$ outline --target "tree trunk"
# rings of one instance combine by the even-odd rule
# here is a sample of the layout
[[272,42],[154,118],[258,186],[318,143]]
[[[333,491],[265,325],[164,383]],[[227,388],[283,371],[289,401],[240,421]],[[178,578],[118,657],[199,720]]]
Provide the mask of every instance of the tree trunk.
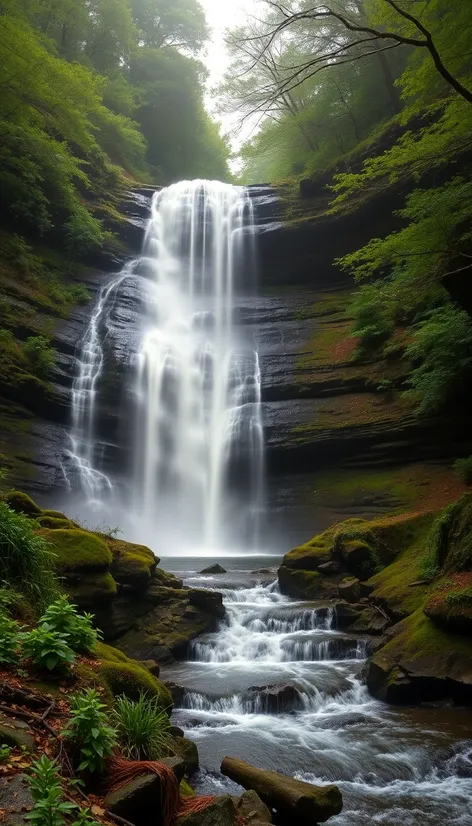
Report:
[[402,105],[400,95],[398,90],[394,83],[394,80],[389,61],[385,52],[378,52],[377,57],[379,61],[383,75],[387,91],[393,112],[398,115],[402,109]]
[[336,785],[319,787],[270,771],[261,770],[252,766],[237,758],[225,757],[221,766],[221,772],[246,789],[255,791],[268,807],[275,809],[297,826],[312,826],[317,823],[325,821],[341,812],[343,806],[341,793]]

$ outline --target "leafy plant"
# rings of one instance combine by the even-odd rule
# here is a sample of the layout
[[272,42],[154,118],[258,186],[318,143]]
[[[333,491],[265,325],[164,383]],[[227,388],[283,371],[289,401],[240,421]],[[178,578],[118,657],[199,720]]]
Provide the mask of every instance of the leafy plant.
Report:
[[35,523],[29,518],[10,509],[5,502],[0,502],[0,581],[12,589],[24,595],[34,608],[41,609],[55,599],[59,592],[58,580],[54,570],[54,554],[50,551],[49,546],[43,538],[34,533]]
[[11,747],[6,744],[0,744],[0,763],[5,762],[8,760],[12,751],[12,747]]
[[89,808],[79,807],[78,813],[74,820],[71,824],[71,826],[101,826],[93,817]]
[[108,718],[104,711],[106,707],[101,701],[100,696],[96,690],[90,689],[72,697],[70,707],[71,719],[66,730],[65,734],[77,748],[80,756],[79,760],[78,771],[82,772],[103,773],[105,759],[111,755],[116,744],[116,730],[109,725]]
[[56,360],[56,351],[50,346],[50,342],[45,336],[33,336],[26,339],[23,347],[24,353],[30,364],[40,377],[44,377],[48,376],[55,364]]
[[21,638],[20,627],[18,623],[0,612],[0,664],[12,664],[16,662],[18,658],[18,651]]
[[50,604],[41,618],[40,625],[46,626],[50,629],[66,636],[68,645],[74,652],[86,653],[92,650],[98,640],[102,638],[102,632],[93,628],[93,615],[86,613],[82,615],[78,613],[76,606],[70,603],[67,596],[63,595],[54,602]]
[[50,672],[62,673],[68,670],[69,666],[75,661],[75,655],[68,643],[66,635],[60,634],[45,623],[44,624],[22,635],[22,643],[23,653],[26,658],[30,658],[35,665]]
[[119,742],[124,755],[130,760],[152,760],[166,755],[171,745],[170,722],[166,710],[162,708],[157,697],[150,698],[141,692],[137,701],[133,701],[124,696],[117,697],[113,714],[113,721],[116,727]]
[[33,810],[25,816],[36,826],[65,826],[65,817],[77,808],[77,804],[62,800],[63,795],[56,762],[51,760],[45,754],[31,766],[32,775],[28,782],[34,802]]
[[459,477],[464,483],[468,485],[472,484],[472,456],[467,457],[456,460],[454,464],[454,468]]

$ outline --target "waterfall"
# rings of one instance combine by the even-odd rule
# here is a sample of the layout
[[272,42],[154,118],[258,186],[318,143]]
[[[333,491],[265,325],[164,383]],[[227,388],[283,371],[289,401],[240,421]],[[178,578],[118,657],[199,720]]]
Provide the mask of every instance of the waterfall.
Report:
[[[263,504],[263,433],[261,411],[261,379],[257,347],[236,327],[235,318],[238,284],[242,278],[255,282],[254,219],[252,204],[246,189],[218,182],[196,181],[176,183],[154,195],[141,258],[130,263],[102,289],[81,348],[72,395],[71,456],[86,507],[111,514],[130,538],[156,545],[156,537],[166,544],[165,555],[190,550],[256,546],[258,526]],[[117,431],[125,434],[110,448],[110,437],[102,425],[103,387],[107,385],[107,360],[104,349],[112,347],[116,330],[111,320],[123,299],[123,287],[132,285],[140,305],[138,334],[114,349],[129,362],[124,368],[120,397],[107,402],[121,421]],[[110,461],[111,451],[118,456],[119,473]]]

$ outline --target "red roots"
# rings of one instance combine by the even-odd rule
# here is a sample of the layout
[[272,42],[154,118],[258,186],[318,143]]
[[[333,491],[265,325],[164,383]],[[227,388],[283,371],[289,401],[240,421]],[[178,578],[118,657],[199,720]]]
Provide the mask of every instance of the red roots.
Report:
[[165,764],[158,761],[131,761],[115,756],[108,760],[106,766],[109,777],[108,788],[115,789],[143,773],[153,773],[159,776],[161,780],[161,814],[162,826],[172,826],[179,817],[200,811],[207,807],[215,798],[211,796],[180,798],[179,783],[173,771]]

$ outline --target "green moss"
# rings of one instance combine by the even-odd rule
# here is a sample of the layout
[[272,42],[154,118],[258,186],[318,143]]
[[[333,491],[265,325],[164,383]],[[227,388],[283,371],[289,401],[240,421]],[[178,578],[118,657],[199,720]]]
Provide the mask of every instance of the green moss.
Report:
[[44,509],[42,512],[43,517],[49,517],[57,519],[67,520],[68,519],[65,515],[64,513],[55,510],[49,509]]
[[61,573],[100,570],[107,569],[112,564],[112,554],[103,540],[95,534],[80,529],[62,529],[56,530],[42,529],[40,534],[50,542],[56,556],[56,567]]
[[393,659],[413,663],[425,657],[441,657],[448,656],[453,653],[471,657],[472,653],[472,643],[459,635],[448,633],[439,628],[424,614],[423,610],[418,609],[401,623],[398,634],[385,646],[381,650],[381,654]]
[[290,569],[282,565],[278,572],[279,584],[283,593],[296,598],[306,599],[315,598],[319,595],[322,585],[322,581],[319,573],[314,571]]
[[423,578],[424,561],[428,554],[428,540],[430,529],[434,519],[433,514],[427,514],[413,521],[414,532],[410,535],[405,537],[401,550],[391,564],[382,569],[368,581],[375,586],[373,598],[388,606],[390,610],[400,616],[405,617],[422,607],[430,592],[431,588],[429,584],[411,587],[412,583]]
[[140,693],[146,693],[150,696],[159,698],[163,707],[170,710],[173,704],[171,694],[163,683],[152,675],[144,668],[132,660],[124,662],[115,662],[103,661],[98,670],[101,678],[115,696],[124,694],[131,699],[138,699]]
[[458,501],[453,503],[443,510],[436,520],[432,528],[430,540],[430,565],[433,570],[442,567],[447,571],[459,571],[472,570],[472,494],[467,493]]
[[81,571],[80,576],[76,582],[76,575],[71,576],[66,573],[64,584],[65,589],[73,602],[83,609],[90,609],[95,610],[115,597],[117,593],[117,584],[109,572],[98,571],[89,573]]
[[39,525],[44,528],[48,528],[52,530],[65,529],[73,528],[74,526],[66,517],[59,518],[48,516],[43,515],[37,519]]
[[459,573],[446,576],[436,583],[424,608],[424,613],[437,625],[447,630],[469,635],[472,633],[472,573]]
[[195,797],[196,793],[187,781],[188,780],[183,779],[180,784],[180,793],[181,797]]
[[145,546],[121,540],[101,534],[101,537],[111,551],[112,557],[111,572],[117,581],[126,584],[133,586],[138,589],[145,589],[151,578],[156,568],[157,560],[151,550]]
[[11,509],[18,513],[21,513],[33,517],[40,516],[42,512],[41,508],[35,503],[33,499],[26,494],[20,491],[13,490],[7,493],[4,498]]
[[128,662],[129,658],[121,651],[107,644],[101,642],[97,642],[93,653],[101,660],[111,662]]

